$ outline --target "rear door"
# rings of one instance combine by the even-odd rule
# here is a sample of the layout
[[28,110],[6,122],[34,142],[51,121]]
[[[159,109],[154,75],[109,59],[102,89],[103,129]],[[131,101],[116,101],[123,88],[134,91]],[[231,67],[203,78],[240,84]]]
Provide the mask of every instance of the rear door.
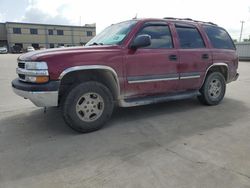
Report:
[[142,95],[146,95],[162,93],[170,93],[176,91],[179,77],[177,70],[178,63],[177,50],[174,46],[171,32],[168,24],[164,22],[161,23],[157,22],[152,22],[148,23],[145,23],[136,35],[136,36],[146,34],[151,36],[151,45],[143,48],[139,48],[135,50],[129,49],[127,54],[125,55],[126,73],[127,77],[126,90],[126,98],[130,97],[134,97]]
[[201,30],[194,25],[184,24],[176,24],[175,26],[178,38],[179,53],[180,63],[178,69],[180,76],[180,80],[178,86],[178,91],[183,91],[197,89],[201,87],[207,67],[212,63],[212,58],[211,51],[208,44],[206,39]]

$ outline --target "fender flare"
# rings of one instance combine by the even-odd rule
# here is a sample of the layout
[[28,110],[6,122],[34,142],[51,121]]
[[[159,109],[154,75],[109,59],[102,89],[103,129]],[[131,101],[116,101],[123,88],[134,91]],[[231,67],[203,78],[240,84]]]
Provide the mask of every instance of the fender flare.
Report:
[[109,71],[113,76],[116,82],[117,86],[117,90],[118,98],[120,97],[120,85],[118,77],[118,75],[114,69],[108,66],[100,65],[87,65],[83,66],[75,66],[65,69],[60,75],[58,79],[60,80],[64,79],[62,78],[69,73],[76,72],[76,71],[89,70],[102,70]]
[[204,78],[201,85],[203,86],[204,83],[207,76],[209,70],[213,67],[219,66],[223,66],[226,67],[227,71],[227,78],[226,83],[228,81],[229,77],[229,71],[228,64],[224,63],[213,63],[213,64],[209,66],[206,70]]

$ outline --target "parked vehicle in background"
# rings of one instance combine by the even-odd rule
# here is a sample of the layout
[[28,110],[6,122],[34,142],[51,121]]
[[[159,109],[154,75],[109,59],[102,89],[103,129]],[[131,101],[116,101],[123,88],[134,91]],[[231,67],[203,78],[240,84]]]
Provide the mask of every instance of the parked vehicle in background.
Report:
[[35,51],[34,47],[30,46],[27,47],[27,52],[30,52]]
[[184,99],[196,96],[201,103],[208,105],[218,105],[224,97],[227,84],[237,79],[239,75],[237,71],[238,65],[238,59],[233,41],[226,30],[212,23],[188,19],[166,18],[164,19],[136,19],[112,25],[88,42],[85,47],[56,49],[23,55],[18,58],[18,64],[17,73],[19,78],[12,81],[12,86],[15,93],[30,100],[36,105],[42,107],[61,106],[64,119],[70,127],[79,132],[90,132],[100,129],[111,116],[114,106],[127,107],[150,104],[164,101]]
[[46,50],[46,48],[42,46],[40,46],[39,50]]
[[0,54],[7,54],[8,52],[8,51],[7,47],[3,46],[4,47],[0,47]]
[[11,52],[14,53],[22,53],[23,51],[22,47],[18,45],[14,45],[11,49]]

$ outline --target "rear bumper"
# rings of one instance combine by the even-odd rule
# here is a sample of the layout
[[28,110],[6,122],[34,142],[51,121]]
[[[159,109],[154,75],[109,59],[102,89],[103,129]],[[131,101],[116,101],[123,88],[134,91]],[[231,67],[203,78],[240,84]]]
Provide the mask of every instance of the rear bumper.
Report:
[[236,74],[232,81],[236,81],[238,79],[239,75],[239,73],[236,73]]
[[40,107],[47,107],[58,106],[58,97],[59,85],[59,81],[52,81],[48,83],[44,84],[36,84],[26,83],[22,82],[17,79],[16,79],[12,81],[12,88],[15,93],[20,96],[26,99],[28,99],[37,106]]

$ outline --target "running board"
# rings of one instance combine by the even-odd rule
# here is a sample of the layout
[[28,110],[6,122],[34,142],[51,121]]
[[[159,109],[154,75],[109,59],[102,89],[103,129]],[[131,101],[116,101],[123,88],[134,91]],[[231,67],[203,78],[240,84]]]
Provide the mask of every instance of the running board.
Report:
[[201,94],[200,93],[198,90],[193,91],[184,92],[176,93],[172,94],[164,95],[151,96],[134,98],[122,100],[121,99],[119,103],[121,107],[128,107],[144,105],[152,104],[157,103],[170,101],[187,99],[190,98],[195,97]]

